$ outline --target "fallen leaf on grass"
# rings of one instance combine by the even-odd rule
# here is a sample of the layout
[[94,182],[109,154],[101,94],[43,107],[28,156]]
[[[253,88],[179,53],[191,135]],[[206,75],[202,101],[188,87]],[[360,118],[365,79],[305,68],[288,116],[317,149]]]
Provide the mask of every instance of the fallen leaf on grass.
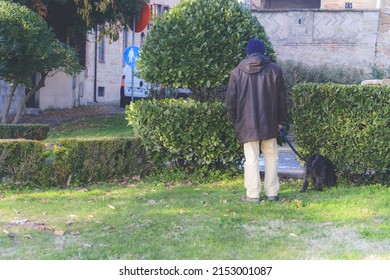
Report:
[[180,230],[184,229],[184,226],[179,226],[181,225],[177,226],[174,226],[175,229],[180,229]]
[[54,235],[62,237],[64,235],[64,231],[54,229],[47,226],[46,225],[44,222],[34,222],[33,227],[33,228],[37,230],[48,231],[52,232]]
[[116,226],[114,225],[110,225],[112,226],[107,226],[102,229],[106,231],[110,230],[115,229]]
[[38,230],[49,231],[53,231],[55,230],[51,228],[46,226],[47,225],[41,224],[36,224],[38,225],[34,225],[34,228]]
[[292,201],[292,204],[298,208],[305,206],[303,205],[303,201],[302,200],[298,200],[296,199]]
[[54,230],[53,234],[57,236],[63,237],[62,236],[64,235],[64,231],[56,230]]

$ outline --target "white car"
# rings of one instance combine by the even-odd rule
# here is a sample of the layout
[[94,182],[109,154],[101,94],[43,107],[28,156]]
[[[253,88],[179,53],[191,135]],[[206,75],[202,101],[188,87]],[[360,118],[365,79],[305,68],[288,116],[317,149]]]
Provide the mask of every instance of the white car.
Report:
[[122,76],[120,92],[120,107],[124,107],[129,104],[132,100],[132,94],[135,101],[137,99],[148,98],[150,95],[150,88],[148,83],[141,79],[138,75],[136,67],[134,67],[134,90],[132,93],[132,67],[125,65]]

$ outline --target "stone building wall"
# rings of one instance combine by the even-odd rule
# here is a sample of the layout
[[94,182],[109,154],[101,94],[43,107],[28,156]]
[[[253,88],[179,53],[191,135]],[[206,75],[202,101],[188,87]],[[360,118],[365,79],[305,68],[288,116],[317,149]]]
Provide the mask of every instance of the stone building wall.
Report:
[[346,3],[351,3],[353,9],[374,9],[376,8],[380,1],[376,0],[322,0],[321,7],[323,9],[344,9]]
[[377,65],[383,68],[390,67],[390,0],[382,0],[382,4],[379,18],[378,35],[376,43],[377,44],[376,49],[375,61]]
[[[321,4],[319,8],[324,9],[343,9],[351,7],[353,9],[376,9],[380,7],[382,0],[317,0]],[[243,0],[248,7],[249,5],[251,9],[257,9],[266,7],[269,2],[276,1],[282,1],[280,0]],[[282,0],[290,3],[291,6],[295,4],[290,2],[304,2],[304,0]],[[312,2],[316,0],[310,1],[305,1],[308,2]]]
[[[0,121],[3,108],[6,103],[7,95],[9,91],[11,86],[3,80],[0,79]],[[14,103],[20,103],[23,95],[25,94],[25,89],[22,87],[18,86],[14,95],[13,100]],[[13,106],[11,106],[9,114],[10,117],[13,117],[16,113],[16,108]]]
[[[119,39],[113,43],[107,38],[104,39],[105,57],[103,61],[98,60],[97,64],[96,83],[97,91],[100,89],[104,91],[104,95],[99,96],[98,91],[96,94],[96,102],[117,102],[119,105],[120,91],[120,86],[122,74],[125,65],[123,61],[123,53],[126,48],[131,45],[142,46],[142,37],[146,36],[150,27],[148,25],[142,32],[134,33],[134,43],[133,40],[133,33],[130,29],[127,33],[122,32]],[[94,69],[95,55],[95,43],[94,32],[89,33],[87,47],[86,68],[83,86],[83,93],[84,97],[79,100],[81,100],[81,104],[95,101],[94,86],[94,82],[95,74]],[[166,6],[172,7],[180,1],[178,0],[150,0],[151,9],[156,9],[156,5],[160,5],[162,9]],[[102,45],[98,43],[98,49]]]
[[376,46],[378,31],[379,11],[371,10],[298,10],[288,11],[259,10],[252,11],[264,28],[272,43],[280,61],[291,60],[301,61],[310,65],[330,64],[335,65],[352,65],[360,68],[367,69],[370,64],[374,64],[377,51]]

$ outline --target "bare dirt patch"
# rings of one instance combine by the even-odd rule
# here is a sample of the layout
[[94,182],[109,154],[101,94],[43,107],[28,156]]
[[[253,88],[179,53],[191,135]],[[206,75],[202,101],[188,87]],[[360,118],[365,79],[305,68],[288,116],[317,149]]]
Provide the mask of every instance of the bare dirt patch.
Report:
[[38,115],[25,115],[21,118],[20,123],[46,124],[52,127],[57,126],[65,122],[76,120],[84,117],[93,116],[106,116],[124,113],[124,109],[115,104],[96,103],[84,106],[68,109],[48,110]]

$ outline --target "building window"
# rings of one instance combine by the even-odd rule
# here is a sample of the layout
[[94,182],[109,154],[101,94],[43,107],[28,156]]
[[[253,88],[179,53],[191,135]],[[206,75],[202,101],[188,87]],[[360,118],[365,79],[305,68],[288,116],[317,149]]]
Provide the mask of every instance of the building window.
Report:
[[98,42],[98,60],[100,63],[104,63],[105,59],[105,39],[102,39],[102,40]]
[[129,30],[125,29],[123,31],[123,52],[128,46],[128,31]]
[[158,4],[153,4],[152,9],[152,17],[153,15],[162,16],[163,12],[164,12],[163,7],[162,5]]
[[104,97],[105,95],[105,88],[103,87],[98,87],[98,97]]

